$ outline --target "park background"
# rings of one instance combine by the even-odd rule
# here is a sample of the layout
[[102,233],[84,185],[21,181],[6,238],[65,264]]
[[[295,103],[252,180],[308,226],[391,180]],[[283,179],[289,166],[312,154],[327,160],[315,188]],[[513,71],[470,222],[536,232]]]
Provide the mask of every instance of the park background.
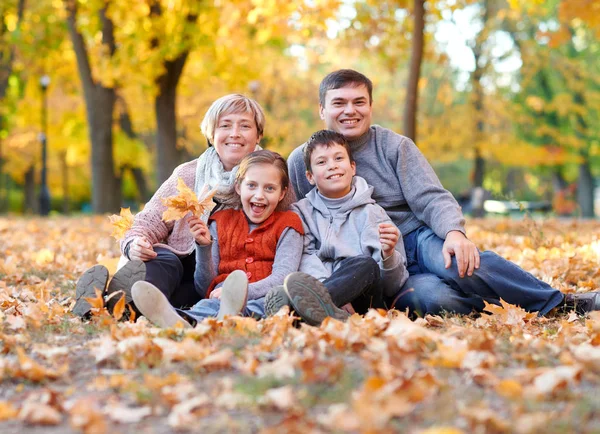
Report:
[[118,212],[120,205],[139,209],[179,163],[195,158],[208,146],[198,126],[210,103],[226,93],[239,92],[255,98],[268,112],[263,146],[286,155],[323,125],[318,116],[318,83],[327,73],[339,68],[355,68],[370,77],[375,85],[373,121],[414,139],[445,185],[457,197],[466,211],[471,211],[471,192],[485,190],[484,198],[511,201],[517,210],[530,201],[559,215],[593,217],[599,214],[597,179],[600,174],[600,41],[600,4],[596,1],[522,0],[356,1],[334,0],[222,0],[211,2],[184,0],[135,0],[124,2],[100,0],[4,0],[0,12],[0,213]]

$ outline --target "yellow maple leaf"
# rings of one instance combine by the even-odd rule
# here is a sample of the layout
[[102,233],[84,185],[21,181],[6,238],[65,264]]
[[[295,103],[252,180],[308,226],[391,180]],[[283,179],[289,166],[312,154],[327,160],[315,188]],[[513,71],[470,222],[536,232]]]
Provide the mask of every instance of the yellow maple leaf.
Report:
[[133,226],[134,217],[129,208],[121,208],[120,215],[113,215],[109,216],[109,220],[112,226],[112,231],[111,235],[118,241],[122,239],[127,231]]
[[195,216],[200,217],[206,212],[210,212],[216,204],[211,200],[216,192],[216,188],[209,191],[207,186],[205,185],[200,194],[200,198],[198,198],[193,190],[187,186],[183,180],[179,177],[177,188],[180,194],[163,199],[162,202],[167,208],[163,213],[162,220],[167,221],[178,220],[184,217],[190,212]]

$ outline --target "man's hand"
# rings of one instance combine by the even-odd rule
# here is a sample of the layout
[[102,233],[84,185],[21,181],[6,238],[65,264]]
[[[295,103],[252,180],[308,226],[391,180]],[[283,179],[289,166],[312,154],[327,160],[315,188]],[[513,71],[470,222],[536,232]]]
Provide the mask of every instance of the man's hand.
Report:
[[212,239],[208,228],[206,224],[198,217],[192,216],[188,221],[189,227],[192,234],[197,244],[206,246],[212,244]]
[[155,258],[157,254],[153,249],[152,244],[144,237],[135,237],[131,243],[129,250],[129,258],[132,260],[136,259],[144,261],[148,261]]
[[380,223],[378,227],[379,229],[379,234],[382,251],[382,259],[386,259],[393,255],[395,247],[398,241],[400,232],[396,226],[392,223]]
[[472,276],[474,269],[478,269],[480,265],[480,258],[478,250],[474,243],[467,239],[463,233],[458,231],[450,231],[447,235],[442,250],[445,263],[445,268],[448,269],[451,265],[451,257],[452,255],[456,256],[458,271],[460,278],[464,277],[466,271],[468,276]]
[[220,300],[221,296],[221,291],[222,287],[221,287],[213,289],[211,292],[209,296],[210,299],[215,299]]

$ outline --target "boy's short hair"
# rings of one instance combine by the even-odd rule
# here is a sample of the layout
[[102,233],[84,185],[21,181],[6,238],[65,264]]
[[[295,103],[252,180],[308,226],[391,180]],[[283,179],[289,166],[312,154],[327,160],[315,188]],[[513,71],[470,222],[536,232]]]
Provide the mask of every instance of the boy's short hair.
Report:
[[361,73],[351,69],[340,69],[329,74],[321,81],[319,89],[319,98],[321,106],[325,107],[326,95],[327,91],[330,90],[346,87],[358,87],[363,85],[367,88],[369,97],[369,104],[372,104],[372,94],[373,86],[371,80]]
[[214,138],[214,132],[221,116],[236,113],[251,113],[255,121],[259,137],[262,137],[265,124],[265,116],[262,107],[256,101],[241,94],[230,94],[222,97],[213,102],[204,117],[200,126],[202,132],[207,139],[210,147]]
[[323,146],[330,147],[334,145],[338,145],[342,146],[346,149],[350,162],[354,162],[352,152],[345,137],[340,133],[330,130],[321,130],[316,132],[309,138],[303,151],[303,155],[306,169],[312,173],[311,162],[311,156],[317,146]]

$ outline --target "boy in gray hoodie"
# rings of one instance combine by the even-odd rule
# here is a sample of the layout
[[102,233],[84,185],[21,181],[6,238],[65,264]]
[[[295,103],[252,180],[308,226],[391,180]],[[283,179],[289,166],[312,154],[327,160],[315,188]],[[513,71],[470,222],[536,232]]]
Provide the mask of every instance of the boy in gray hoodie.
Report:
[[352,312],[365,313],[370,307],[384,308],[383,295],[390,297],[397,293],[408,277],[405,254],[401,234],[385,212],[371,197],[373,190],[362,177],[355,176],[356,168],[351,151],[344,136],[333,131],[322,130],[312,135],[307,144],[304,153],[308,181],[315,186],[306,196],[292,207],[302,218],[305,234],[304,248],[299,272],[290,274],[285,280],[283,288],[275,288],[267,296],[265,303],[266,315],[276,313],[283,304],[290,304],[299,316],[309,324],[318,325],[328,316],[343,320]]

